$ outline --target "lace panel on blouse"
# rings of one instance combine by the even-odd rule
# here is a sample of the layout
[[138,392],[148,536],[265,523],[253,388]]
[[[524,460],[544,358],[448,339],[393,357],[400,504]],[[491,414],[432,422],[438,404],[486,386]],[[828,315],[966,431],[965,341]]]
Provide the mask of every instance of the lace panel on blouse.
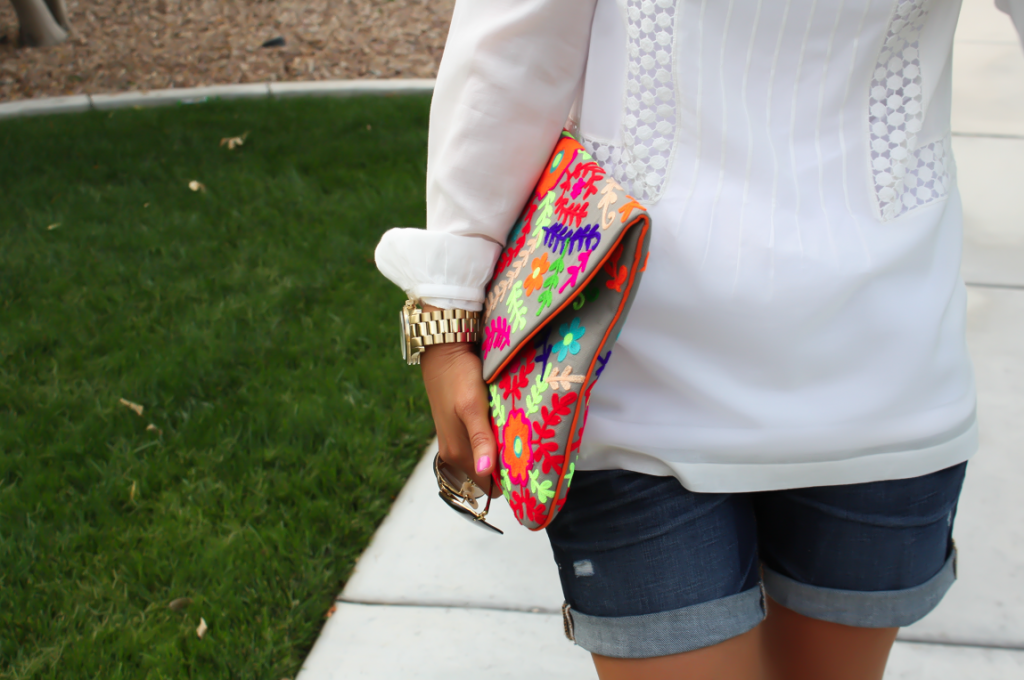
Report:
[[874,72],[869,95],[869,117],[871,160],[874,188],[882,221],[891,220],[912,209],[944,198],[949,191],[951,154],[948,138],[919,147],[916,142],[923,120],[921,73],[919,55],[919,36],[926,19],[928,0],[899,0],[892,17]]
[[620,146],[583,139],[584,146],[620,184],[641,201],[654,202],[661,197],[671,167],[677,120],[674,68],[674,35],[676,12],[676,0],[626,0],[628,67]]

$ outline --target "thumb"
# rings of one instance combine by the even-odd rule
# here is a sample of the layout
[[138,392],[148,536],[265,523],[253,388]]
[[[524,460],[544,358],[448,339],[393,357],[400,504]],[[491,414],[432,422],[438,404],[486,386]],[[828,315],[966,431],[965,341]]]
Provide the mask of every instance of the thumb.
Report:
[[486,482],[492,471],[496,462],[496,444],[489,416],[489,410],[486,402],[482,396],[474,400],[462,413],[462,418],[472,451],[474,467],[473,471],[475,480],[480,487],[486,490],[489,486]]

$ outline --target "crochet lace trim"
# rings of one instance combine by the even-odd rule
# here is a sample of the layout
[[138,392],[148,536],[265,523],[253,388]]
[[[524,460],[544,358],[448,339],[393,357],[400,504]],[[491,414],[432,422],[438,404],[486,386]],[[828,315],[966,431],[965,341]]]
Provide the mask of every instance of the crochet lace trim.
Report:
[[881,219],[888,222],[910,210],[946,197],[950,186],[951,152],[948,138],[918,147],[917,138],[923,119],[921,72],[919,56],[919,36],[927,16],[929,0],[898,0],[874,72],[869,95],[869,118],[871,162],[875,194]]

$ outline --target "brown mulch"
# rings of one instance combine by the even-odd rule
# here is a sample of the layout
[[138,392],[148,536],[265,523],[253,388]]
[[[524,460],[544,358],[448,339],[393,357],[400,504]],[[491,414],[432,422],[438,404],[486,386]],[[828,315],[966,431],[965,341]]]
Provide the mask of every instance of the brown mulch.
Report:
[[[0,101],[59,95],[104,93],[234,83],[362,78],[412,78],[435,77],[455,0],[67,0],[71,31],[67,42],[51,48],[18,48],[17,18],[8,0],[0,0],[0,37],[0,78]],[[262,48],[262,42],[281,36],[286,40],[283,47]]]

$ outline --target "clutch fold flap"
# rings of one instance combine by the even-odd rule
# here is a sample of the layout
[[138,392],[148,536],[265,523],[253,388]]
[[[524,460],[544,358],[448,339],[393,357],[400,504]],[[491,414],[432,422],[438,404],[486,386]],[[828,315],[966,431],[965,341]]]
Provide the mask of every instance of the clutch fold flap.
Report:
[[601,271],[611,272],[619,288],[625,285],[630,270],[617,251],[635,227],[648,228],[647,210],[616,183],[569,133],[564,132],[527,205],[509,235],[508,241],[497,262],[484,305],[482,354],[484,381],[490,384],[525,345],[569,305],[582,305],[579,299]]

